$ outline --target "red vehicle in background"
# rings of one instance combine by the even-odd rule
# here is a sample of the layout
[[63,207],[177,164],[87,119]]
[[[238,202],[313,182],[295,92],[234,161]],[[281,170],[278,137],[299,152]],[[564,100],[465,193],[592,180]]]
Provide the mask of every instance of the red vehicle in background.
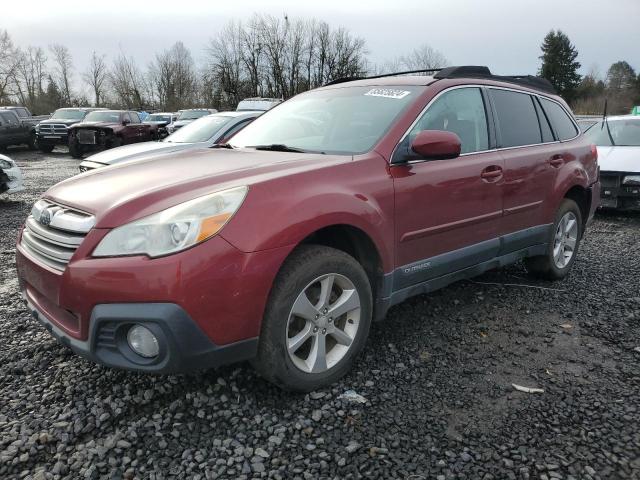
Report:
[[17,262],[21,288],[30,311],[55,337],[83,356],[104,365],[151,372],[187,371],[247,359],[269,380],[287,389],[310,390],[332,383],[346,373],[365,344],[371,321],[383,319],[389,307],[411,297],[522,259],[531,274],[553,280],[565,277],[574,263],[583,234],[597,206],[599,187],[596,151],[581,134],[570,111],[546,81],[533,77],[497,77],[485,67],[450,67],[429,76],[388,76],[335,83],[297,96],[273,108],[218,148],[165,155],[83,174],[52,187],[34,207],[17,242]]
[[127,144],[159,139],[158,125],[142,123],[137,112],[133,111],[109,110],[96,110],[87,114],[83,121],[72,125],[68,130],[68,141],[70,154],[75,158],[81,158],[85,153],[112,148]]

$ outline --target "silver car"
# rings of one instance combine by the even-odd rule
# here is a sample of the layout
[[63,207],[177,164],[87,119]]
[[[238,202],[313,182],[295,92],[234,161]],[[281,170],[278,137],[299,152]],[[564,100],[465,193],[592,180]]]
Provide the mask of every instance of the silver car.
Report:
[[152,141],[127,145],[97,153],[89,157],[80,164],[79,168],[81,172],[119,163],[141,159],[156,155],[191,149],[206,148],[224,142],[264,112],[258,111],[246,111],[242,112],[232,111],[213,114],[194,121],[159,142]]

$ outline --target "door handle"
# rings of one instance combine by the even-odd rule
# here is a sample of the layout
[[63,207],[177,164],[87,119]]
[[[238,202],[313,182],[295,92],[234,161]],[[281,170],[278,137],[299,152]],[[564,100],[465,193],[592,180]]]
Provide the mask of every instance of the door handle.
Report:
[[564,165],[564,160],[563,156],[558,154],[553,156],[549,159],[549,163],[552,167],[557,168],[562,167],[560,166]]
[[484,180],[489,182],[493,181],[497,181],[498,179],[502,177],[503,173],[502,167],[496,165],[492,165],[487,167],[482,171],[480,176]]

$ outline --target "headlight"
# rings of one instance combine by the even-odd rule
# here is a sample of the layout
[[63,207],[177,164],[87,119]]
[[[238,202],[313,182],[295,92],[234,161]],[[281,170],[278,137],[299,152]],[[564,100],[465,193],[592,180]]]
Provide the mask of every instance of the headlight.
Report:
[[624,185],[640,185],[640,175],[629,175],[624,177],[623,182]]
[[136,255],[146,255],[150,257],[157,257],[181,251],[205,240],[217,234],[241,206],[248,190],[245,185],[200,197],[114,229],[105,236],[93,252],[94,257]]
[[0,168],[5,169],[10,169],[14,167],[14,164],[8,160],[0,159]]

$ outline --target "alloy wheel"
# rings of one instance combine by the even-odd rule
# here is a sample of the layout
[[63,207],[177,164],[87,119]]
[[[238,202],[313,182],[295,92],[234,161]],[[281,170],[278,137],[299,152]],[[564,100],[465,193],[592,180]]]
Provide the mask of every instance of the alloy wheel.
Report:
[[578,237],[578,221],[576,215],[572,212],[567,212],[560,220],[557,226],[554,239],[553,254],[554,262],[557,268],[562,269],[566,267],[574,256]]
[[306,373],[323,373],[330,369],[343,359],[353,344],[359,328],[361,304],[358,293],[352,281],[340,274],[332,273],[320,276],[307,285],[295,300],[287,321],[286,345],[289,356],[296,367]]

